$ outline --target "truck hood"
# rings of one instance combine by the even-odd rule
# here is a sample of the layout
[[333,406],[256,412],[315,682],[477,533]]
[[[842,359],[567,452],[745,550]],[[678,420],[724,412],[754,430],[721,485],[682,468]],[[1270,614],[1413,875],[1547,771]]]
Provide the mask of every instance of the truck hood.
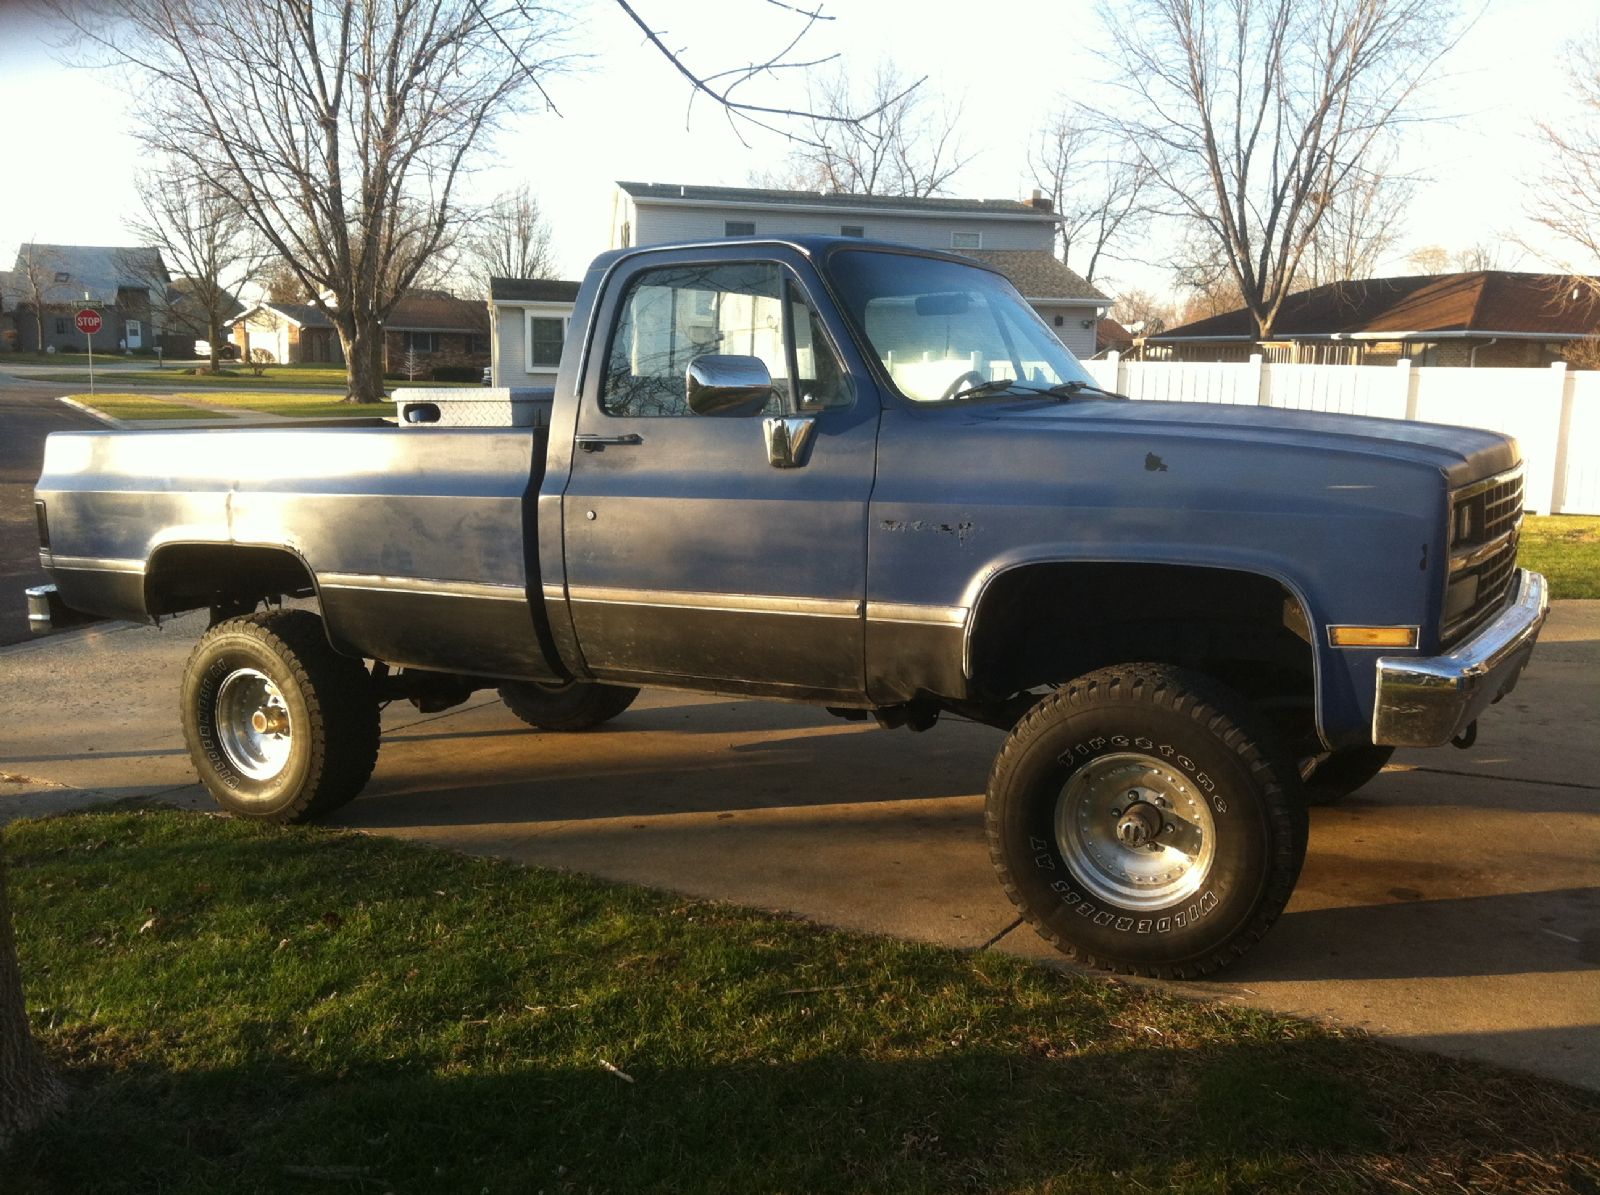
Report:
[[1113,433],[1261,444],[1265,446],[1338,452],[1405,461],[1438,469],[1452,489],[1512,468],[1521,457],[1517,444],[1511,437],[1482,429],[1382,418],[1226,404],[1150,401],[1074,400],[1043,406],[1034,401],[983,407],[981,415],[1034,425],[1040,433]]

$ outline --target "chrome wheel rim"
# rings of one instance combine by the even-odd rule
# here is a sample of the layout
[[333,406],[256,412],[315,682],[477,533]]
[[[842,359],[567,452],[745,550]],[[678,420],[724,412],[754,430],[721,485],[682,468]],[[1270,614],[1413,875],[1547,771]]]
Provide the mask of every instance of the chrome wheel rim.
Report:
[[213,712],[218,744],[231,765],[243,775],[253,780],[266,781],[278,775],[286,767],[292,748],[292,726],[282,693],[269,677],[254,668],[240,668],[224,678],[216,691]]
[[1176,904],[1197,892],[1207,880],[1215,854],[1215,825],[1207,798],[1191,781],[1156,758],[1138,753],[1117,753],[1096,758],[1080,767],[1065,784],[1057,800],[1054,823],[1057,847],[1075,878],[1096,897],[1123,907],[1152,910]]

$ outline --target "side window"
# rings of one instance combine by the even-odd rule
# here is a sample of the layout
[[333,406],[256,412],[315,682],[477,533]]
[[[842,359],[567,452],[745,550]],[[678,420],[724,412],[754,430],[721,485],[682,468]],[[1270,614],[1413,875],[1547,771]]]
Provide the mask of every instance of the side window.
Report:
[[600,397],[601,411],[614,416],[678,416],[690,414],[685,398],[685,376],[690,360],[705,353],[756,356],[766,364],[777,391],[769,409],[775,413],[784,409],[788,380],[782,313],[782,282],[779,267],[772,263],[731,263],[666,267],[638,274],[625,293],[612,335]]
[[790,305],[791,325],[794,331],[796,368],[798,375],[799,408],[802,412],[847,406],[853,401],[853,393],[846,373],[824,332],[820,318],[812,307],[799,294],[794,294]]

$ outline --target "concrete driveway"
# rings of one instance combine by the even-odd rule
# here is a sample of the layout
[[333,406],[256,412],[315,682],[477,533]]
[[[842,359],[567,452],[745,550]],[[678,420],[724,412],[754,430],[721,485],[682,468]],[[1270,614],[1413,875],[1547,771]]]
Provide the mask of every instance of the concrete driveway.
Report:
[[[488,693],[454,711],[426,717],[402,702],[386,711],[384,747],[372,785],[337,820],[350,827],[801,914],[834,925],[1054,961],[1054,953],[1019,922],[991,873],[982,837],[982,790],[1000,735],[983,727],[948,722],[921,736],[840,722],[809,708],[651,692],[607,729],[577,736],[528,732]],[[1397,1042],[1498,1062],[1600,1090],[1600,601],[1556,604],[1538,652],[1518,691],[1487,716],[1476,749],[1405,753],[1370,786],[1338,807],[1313,811],[1309,859],[1292,905],[1264,944],[1222,981],[1174,986],[1201,995],[1360,1026]],[[147,794],[208,807],[181,745],[175,706],[179,669],[203,623],[194,615],[159,630],[114,625],[0,649],[0,818]]]

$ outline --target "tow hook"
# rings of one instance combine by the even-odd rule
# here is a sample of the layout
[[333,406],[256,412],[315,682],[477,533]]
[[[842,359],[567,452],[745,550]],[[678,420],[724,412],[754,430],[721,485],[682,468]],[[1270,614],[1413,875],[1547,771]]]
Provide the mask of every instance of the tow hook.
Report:
[[1465,729],[1451,740],[1452,745],[1459,749],[1464,750],[1470,749],[1475,743],[1478,732],[1478,724],[1475,718]]

